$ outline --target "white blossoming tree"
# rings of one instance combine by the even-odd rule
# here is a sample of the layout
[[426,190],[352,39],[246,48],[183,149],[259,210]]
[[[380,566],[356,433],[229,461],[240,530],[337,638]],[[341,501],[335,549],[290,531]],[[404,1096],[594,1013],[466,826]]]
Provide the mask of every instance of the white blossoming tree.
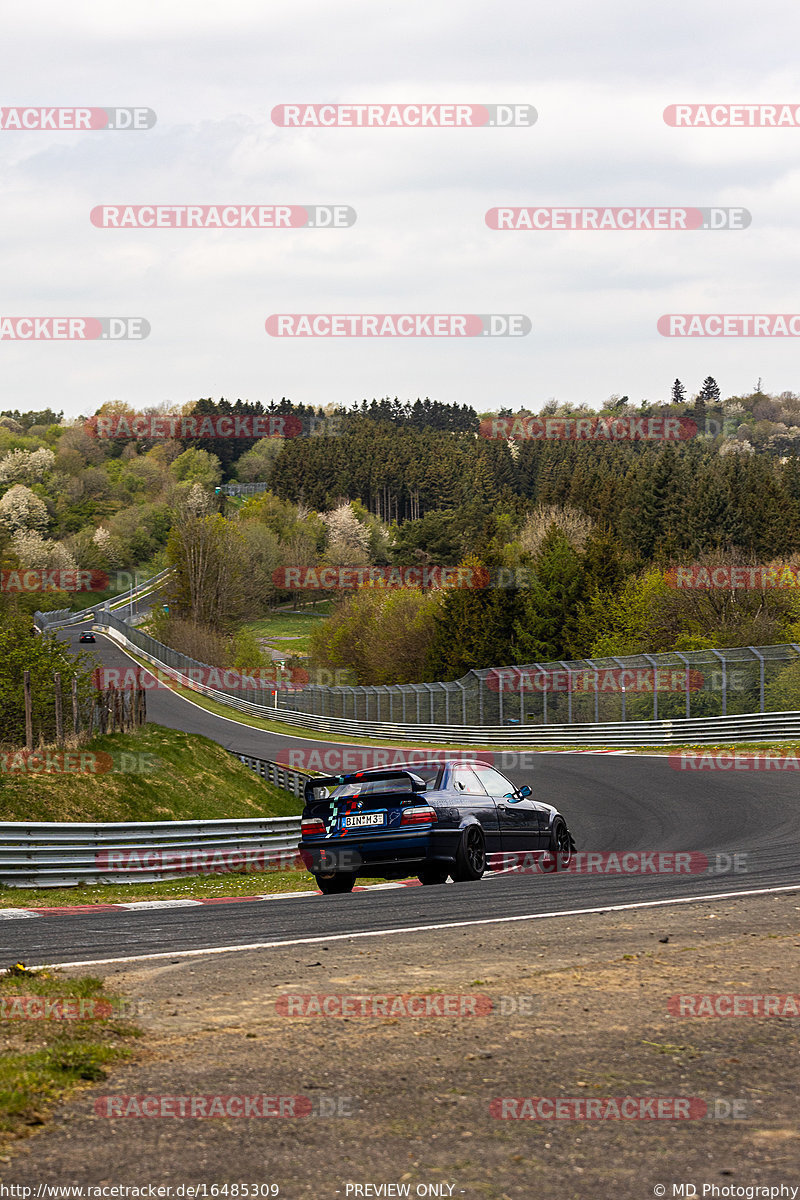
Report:
[[19,560],[22,569],[31,570],[73,570],[76,566],[75,560],[61,542],[47,540],[34,530],[27,529],[16,532],[11,539],[12,548]]
[[369,530],[358,520],[349,503],[345,502],[332,511],[324,514],[322,518],[326,526],[328,535],[328,545],[326,557],[329,562],[337,565],[364,564],[369,561],[368,551],[370,538]]
[[0,485],[19,482],[32,483],[41,481],[45,474],[52,469],[55,462],[55,455],[52,450],[44,448],[33,451],[15,449],[0,459]]
[[47,529],[49,519],[47,509],[43,501],[28,488],[20,484],[15,484],[0,499],[0,522],[9,532],[14,533],[24,530],[32,530],[43,532]]

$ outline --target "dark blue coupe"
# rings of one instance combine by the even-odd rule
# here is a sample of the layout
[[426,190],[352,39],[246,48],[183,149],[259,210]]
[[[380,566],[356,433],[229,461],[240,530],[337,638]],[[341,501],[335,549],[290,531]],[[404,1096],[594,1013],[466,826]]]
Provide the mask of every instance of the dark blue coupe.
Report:
[[486,871],[514,862],[514,856],[536,851],[558,853],[562,862],[574,851],[574,841],[563,816],[551,805],[533,800],[528,785],[517,787],[493,767],[481,762],[455,760],[402,764],[389,770],[377,768],[352,774],[308,779],[306,784],[299,853],[324,894],[350,892],[359,875],[398,880],[415,873],[423,884],[443,884],[450,876],[456,882],[479,880]]

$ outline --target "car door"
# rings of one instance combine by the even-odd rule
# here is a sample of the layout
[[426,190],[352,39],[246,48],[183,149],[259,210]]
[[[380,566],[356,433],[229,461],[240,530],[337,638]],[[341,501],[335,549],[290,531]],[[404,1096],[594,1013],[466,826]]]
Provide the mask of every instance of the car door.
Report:
[[498,853],[501,849],[501,839],[496,800],[488,794],[471,767],[464,765],[454,765],[450,771],[448,790],[455,792],[458,797],[458,806],[462,819],[466,815],[472,815],[479,821],[484,833],[487,854]]
[[515,785],[499,772],[486,764],[475,763],[474,770],[484,787],[495,799],[503,853],[514,853],[540,849],[543,845],[542,810],[529,798],[510,800],[508,795],[515,792]]

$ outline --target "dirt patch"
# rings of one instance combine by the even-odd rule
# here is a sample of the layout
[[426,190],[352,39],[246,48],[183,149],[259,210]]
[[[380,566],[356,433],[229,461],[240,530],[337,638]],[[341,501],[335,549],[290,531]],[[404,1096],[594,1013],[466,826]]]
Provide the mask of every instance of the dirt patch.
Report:
[[[63,1107],[52,1125],[18,1148],[3,1174],[16,1183],[278,1184],[284,1197],[357,1197],[406,1194],[401,1190],[353,1191],[392,1183],[415,1194],[555,1200],[673,1195],[673,1183],[727,1188],[799,1184],[800,1142],[796,1112],[800,1016],[681,1017],[671,996],[707,993],[792,994],[798,990],[800,892],[641,910],[307,945],[162,962],[106,971],[107,983],[141,1004],[138,1022],[147,1031],[147,1045],[136,1063],[112,1068],[110,1080]],[[311,1115],[293,1119],[108,1119],[95,1114],[94,1100],[109,1095],[301,1095],[310,1098]],[[482,996],[479,1014],[410,1016],[408,1002],[377,1016],[287,1016],[281,996],[300,995],[425,995],[429,1006],[460,1005],[447,997]],[[501,1119],[525,1114],[524,1097],[560,1098],[581,1114],[586,1100],[601,1101],[625,1096],[690,1100],[691,1119]]]

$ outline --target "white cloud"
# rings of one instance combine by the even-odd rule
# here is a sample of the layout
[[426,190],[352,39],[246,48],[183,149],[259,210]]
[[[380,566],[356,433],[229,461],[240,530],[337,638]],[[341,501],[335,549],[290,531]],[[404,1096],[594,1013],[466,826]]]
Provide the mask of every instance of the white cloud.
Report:
[[[348,402],[386,393],[475,404],[539,404],[549,395],[595,403],[613,392],[662,398],[677,374],[692,390],[711,372],[729,392],[748,388],[759,375],[773,389],[797,388],[794,345],[760,340],[668,340],[657,335],[656,319],[667,311],[790,311],[797,306],[799,177],[795,129],[672,129],[662,122],[663,107],[673,102],[800,101],[795,49],[800,18],[794,0],[678,2],[644,8],[633,0],[570,0],[540,9],[512,0],[501,7],[413,0],[391,11],[362,0],[336,5],[308,0],[281,8],[243,0],[208,10],[168,0],[123,11],[93,3],[46,3],[6,14],[0,58],[6,104],[142,105],[159,113],[155,129],[140,133],[0,133],[0,245],[4,315],[142,315],[153,325],[147,342],[85,345],[0,342],[0,407],[63,407],[72,416],[114,397],[137,405],[215,395]],[[526,312],[534,330],[525,340],[287,341],[266,336],[264,318],[283,312]],[[331,101],[515,102],[535,104],[540,120],[532,129],[292,130],[272,126],[269,112],[278,103]],[[742,205],[754,215],[748,231],[720,233],[498,233],[485,227],[484,212],[496,205]],[[99,230],[88,215],[97,203],[343,203],[355,206],[359,222],[350,230],[237,231]]]

